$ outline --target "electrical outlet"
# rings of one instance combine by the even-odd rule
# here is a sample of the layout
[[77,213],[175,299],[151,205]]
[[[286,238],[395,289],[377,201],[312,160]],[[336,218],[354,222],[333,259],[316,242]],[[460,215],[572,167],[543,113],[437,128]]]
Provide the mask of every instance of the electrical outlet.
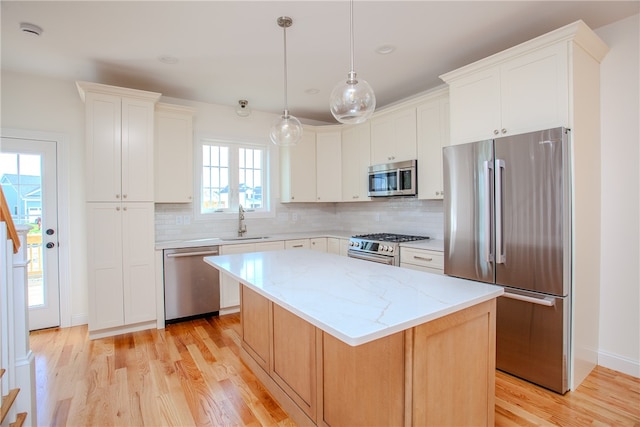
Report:
[[295,223],[298,219],[298,214],[296,213],[292,213],[292,219]]
[[191,216],[189,215],[184,215],[183,218],[183,224],[185,225],[189,225],[191,222]]
[[175,225],[182,225],[183,221],[183,220],[182,216],[178,215],[175,218]]

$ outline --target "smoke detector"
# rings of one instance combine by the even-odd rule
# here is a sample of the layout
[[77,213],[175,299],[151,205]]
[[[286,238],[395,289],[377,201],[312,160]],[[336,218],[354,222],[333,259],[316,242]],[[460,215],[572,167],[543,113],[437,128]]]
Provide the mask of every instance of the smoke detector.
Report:
[[42,34],[43,30],[42,28],[34,24],[28,23],[23,23],[20,23],[20,30],[26,33],[31,34],[38,36]]

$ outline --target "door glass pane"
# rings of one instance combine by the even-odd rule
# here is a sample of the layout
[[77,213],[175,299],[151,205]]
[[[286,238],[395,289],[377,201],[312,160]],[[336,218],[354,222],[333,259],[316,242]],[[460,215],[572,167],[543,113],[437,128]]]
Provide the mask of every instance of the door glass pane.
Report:
[[43,276],[42,232],[41,228],[42,218],[42,189],[41,166],[42,160],[41,155],[12,153],[0,153],[0,177],[1,185],[15,224],[27,224],[33,226],[27,236],[27,255],[29,260],[28,269],[28,295],[29,307],[40,306],[44,304],[45,290]]

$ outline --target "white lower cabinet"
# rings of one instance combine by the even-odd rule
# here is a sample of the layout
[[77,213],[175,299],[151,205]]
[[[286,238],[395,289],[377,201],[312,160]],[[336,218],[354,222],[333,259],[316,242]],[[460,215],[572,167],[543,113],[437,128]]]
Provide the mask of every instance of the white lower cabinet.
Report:
[[327,252],[328,250],[328,242],[326,237],[320,237],[318,238],[311,238],[310,241],[310,249],[322,252]]
[[[156,318],[154,228],[154,206],[152,202],[88,202],[88,255],[89,331],[93,338],[117,334],[126,331],[155,326]],[[152,321],[150,326],[145,324]]]
[[344,256],[347,256],[348,245],[349,243],[349,239],[343,239],[339,238],[329,237],[327,240],[327,252]]
[[443,252],[430,250],[412,248],[400,247],[400,267],[439,274],[443,274],[444,266],[444,256]]
[[[226,314],[239,311],[240,300],[239,282],[230,276],[225,274],[220,274],[220,307],[219,314]],[[238,254],[253,252],[266,251],[281,250],[285,249],[285,245],[283,241],[272,241],[268,242],[252,243],[241,244],[225,245],[220,248],[220,255]]]

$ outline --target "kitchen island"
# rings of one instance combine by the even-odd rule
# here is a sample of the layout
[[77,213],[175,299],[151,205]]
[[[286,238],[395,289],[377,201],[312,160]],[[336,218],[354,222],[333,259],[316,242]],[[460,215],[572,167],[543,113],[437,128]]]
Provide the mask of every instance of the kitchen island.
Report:
[[495,299],[503,293],[500,287],[307,250],[260,252],[204,258],[207,263],[241,282],[241,312],[242,358],[293,419],[301,425],[494,425]]

